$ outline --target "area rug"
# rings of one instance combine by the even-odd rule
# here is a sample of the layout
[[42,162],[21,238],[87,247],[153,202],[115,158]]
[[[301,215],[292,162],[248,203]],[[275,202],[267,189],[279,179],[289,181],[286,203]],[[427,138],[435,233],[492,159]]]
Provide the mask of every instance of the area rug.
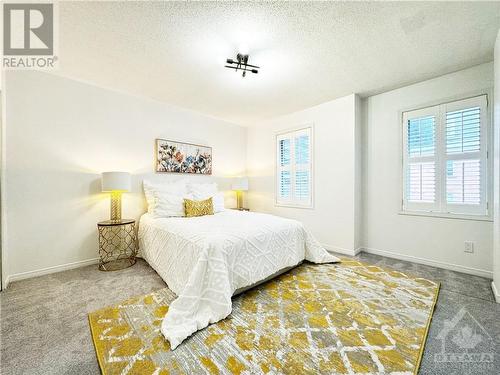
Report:
[[233,311],[228,318],[197,332],[173,351],[160,332],[161,321],[175,295],[167,288],[89,314],[90,326],[99,364],[103,374],[352,374],[416,374],[418,369],[440,285],[428,280],[344,258],[340,264],[304,264],[279,277],[234,298]]

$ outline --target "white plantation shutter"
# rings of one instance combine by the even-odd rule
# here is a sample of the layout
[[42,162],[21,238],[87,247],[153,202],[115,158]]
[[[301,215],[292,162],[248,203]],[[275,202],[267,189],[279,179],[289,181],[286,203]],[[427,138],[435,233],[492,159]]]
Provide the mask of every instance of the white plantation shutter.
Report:
[[295,161],[295,179],[294,183],[295,189],[295,197],[297,200],[307,202],[309,205],[310,197],[310,132],[308,128],[294,133]]
[[446,168],[446,183],[447,187],[446,191],[447,201],[448,204],[461,204],[480,205],[481,201],[481,175],[480,160],[448,160]]
[[488,167],[486,134],[487,104],[486,95],[403,113],[403,182],[404,186],[403,197],[403,210],[438,212],[454,214],[487,215],[487,194],[486,183]]
[[291,199],[291,178],[290,171],[283,170],[280,174],[280,183],[279,181],[280,187],[279,194],[280,198],[286,200]]
[[407,180],[408,178],[407,194],[409,202],[420,202],[435,203],[435,162],[429,162],[427,163],[410,163],[407,172],[408,173]]
[[405,139],[404,146],[404,162],[405,190],[404,194],[405,200],[405,208],[409,209],[433,211],[437,210],[436,183],[436,129],[439,111],[437,106],[425,109],[405,113],[403,118]]
[[291,199],[291,140],[290,138],[283,138],[279,140],[278,145],[279,151],[278,149],[280,171],[279,176],[279,196],[284,199]]
[[452,213],[487,214],[486,174],[487,170],[486,135],[486,112],[487,104],[486,95],[446,104],[444,105],[445,149],[444,165],[445,199],[446,211]]
[[306,207],[312,206],[312,174],[311,147],[312,139],[311,128],[306,128],[277,135],[277,195],[276,204]]

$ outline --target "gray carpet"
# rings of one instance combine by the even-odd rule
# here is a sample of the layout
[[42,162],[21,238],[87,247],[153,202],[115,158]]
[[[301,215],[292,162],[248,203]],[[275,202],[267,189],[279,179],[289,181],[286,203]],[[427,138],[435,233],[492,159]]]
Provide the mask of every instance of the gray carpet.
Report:
[[[500,375],[500,304],[495,303],[491,285],[491,280],[484,278],[442,269],[369,254],[362,253],[356,257],[367,263],[390,267],[414,275],[440,282],[441,288],[438,301],[429,332],[419,374],[454,375]],[[448,322],[453,326],[449,333],[441,338],[441,334],[446,333],[444,329]],[[473,340],[481,340],[475,347],[467,348],[474,344]],[[465,343],[459,341],[460,336],[464,339]],[[493,362],[488,361],[493,357]]]
[[[12,283],[7,290],[0,293],[0,322],[1,326],[0,345],[0,373],[4,375],[19,374],[100,374],[92,343],[86,313],[118,302],[131,296],[145,294],[166,286],[159,276],[142,260],[127,270],[106,273],[98,271],[96,265]],[[435,314],[432,322],[421,368],[420,374],[498,374],[500,366],[500,304],[494,303],[489,280],[435,268],[362,253],[357,257],[368,263],[387,266],[441,282],[442,286]],[[447,327],[453,326],[449,333],[441,338],[447,319],[451,322]],[[488,354],[494,353],[494,363],[490,363]],[[462,361],[466,359],[470,362],[457,362],[457,358]]]

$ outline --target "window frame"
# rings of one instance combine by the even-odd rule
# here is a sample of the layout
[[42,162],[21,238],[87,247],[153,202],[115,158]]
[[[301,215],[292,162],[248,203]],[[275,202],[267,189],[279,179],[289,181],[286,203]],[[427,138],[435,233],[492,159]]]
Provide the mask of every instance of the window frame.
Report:
[[[275,164],[274,173],[275,195],[274,204],[278,207],[283,207],[307,209],[314,209],[314,124],[307,124],[301,126],[279,131],[275,133],[274,142],[275,158],[274,156]],[[310,187],[309,185],[310,193],[309,199],[304,203],[300,200],[298,200],[293,197],[295,176],[293,176],[295,172],[295,165],[293,162],[295,158],[295,148],[291,144],[291,161],[290,165],[291,185],[291,190],[292,198],[288,199],[280,199],[279,193],[280,187],[280,173],[281,169],[279,160],[280,155],[279,150],[279,143],[280,139],[287,138],[286,136],[293,137],[293,133],[301,132],[302,131],[309,131],[309,159]]]
[[[490,102],[491,90],[486,91],[482,90],[467,95],[434,102],[415,108],[399,111],[401,167],[400,172],[400,192],[401,196],[399,214],[414,216],[430,216],[455,219],[486,221],[492,221],[492,209],[491,205],[492,199],[492,161],[490,156],[492,147],[491,134],[491,107]],[[481,135],[480,142],[479,160],[485,161],[486,169],[481,175],[480,185],[483,192],[483,199],[480,206],[471,207],[466,204],[460,204],[448,203],[446,199],[446,160],[466,160],[469,156],[462,158],[446,154],[446,113],[466,107],[468,102],[473,106],[478,105],[481,109],[481,120],[480,129]],[[436,185],[435,194],[435,204],[412,202],[406,202],[406,174],[408,165],[407,138],[407,121],[409,117],[424,116],[428,113],[436,114],[435,142],[435,181]]]

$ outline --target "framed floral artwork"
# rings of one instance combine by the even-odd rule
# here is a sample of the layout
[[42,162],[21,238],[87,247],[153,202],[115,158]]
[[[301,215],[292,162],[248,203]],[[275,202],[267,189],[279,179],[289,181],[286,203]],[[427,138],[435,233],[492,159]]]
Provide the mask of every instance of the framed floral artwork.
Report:
[[212,148],[207,146],[178,142],[162,139],[156,139],[155,144],[155,160],[156,172],[161,173],[187,173],[212,175]]

